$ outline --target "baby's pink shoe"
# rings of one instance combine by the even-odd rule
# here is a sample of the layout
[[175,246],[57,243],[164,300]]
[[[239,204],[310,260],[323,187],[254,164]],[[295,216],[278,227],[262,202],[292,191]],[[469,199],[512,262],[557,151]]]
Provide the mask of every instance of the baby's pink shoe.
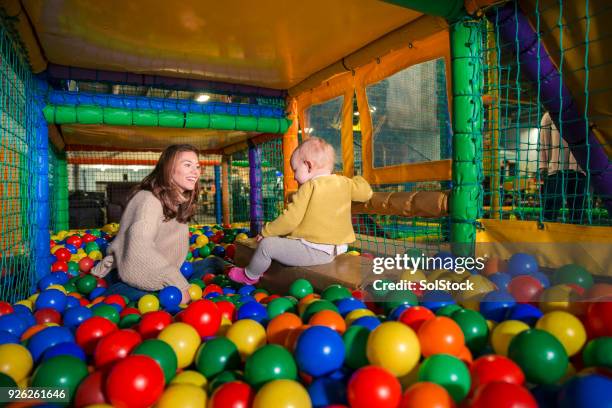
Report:
[[240,283],[249,285],[253,285],[259,282],[259,279],[253,279],[247,276],[245,272],[245,268],[233,267],[229,270],[228,275],[232,281]]

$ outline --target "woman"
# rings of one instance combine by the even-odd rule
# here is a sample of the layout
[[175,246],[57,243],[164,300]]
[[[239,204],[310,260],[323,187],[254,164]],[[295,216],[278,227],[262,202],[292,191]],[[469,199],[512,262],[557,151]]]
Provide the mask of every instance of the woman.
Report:
[[[92,270],[92,274],[99,277],[106,277],[109,287],[106,294],[121,294],[133,300],[138,299],[148,291],[156,291],[168,286],[176,286],[182,293],[182,304],[190,300],[188,289],[190,285],[180,271],[180,267],[185,260],[189,246],[189,238],[188,223],[195,213],[199,194],[200,167],[197,148],[186,144],[170,145],[164,150],[155,168],[135,189],[121,218],[119,231],[109,247],[106,257]],[[207,259],[198,265],[194,264],[202,272],[209,266],[213,268],[222,268],[222,260]]]

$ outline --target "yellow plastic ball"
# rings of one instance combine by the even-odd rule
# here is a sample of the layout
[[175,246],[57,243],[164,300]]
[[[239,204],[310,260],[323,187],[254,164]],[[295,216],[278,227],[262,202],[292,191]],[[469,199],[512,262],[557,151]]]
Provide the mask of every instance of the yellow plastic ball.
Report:
[[[32,294],[31,296],[26,299],[27,300],[33,305],[35,304],[37,299],[39,295],[39,292]],[[59,289],[56,287],[51,288],[53,287],[51,286],[59,286],[57,285],[51,285],[45,289]],[[64,293],[66,293],[65,291]]]
[[403,376],[407,374],[417,365],[421,353],[419,339],[412,329],[408,326],[398,322],[384,322],[372,331],[368,338],[366,349],[366,354],[370,363],[385,368],[397,377]]
[[300,383],[290,380],[276,380],[267,383],[262,387],[256,395],[253,404],[253,408],[287,407],[296,408],[311,408],[312,404],[308,393]]
[[206,377],[201,373],[196,371],[190,370],[186,370],[176,375],[171,381],[170,384],[186,384],[204,388],[207,386],[208,382]]
[[585,344],[587,338],[585,329],[581,321],[572,314],[562,311],[553,311],[546,314],[539,319],[536,324],[536,328],[544,330],[556,337],[562,344],[570,357],[579,352]]
[[204,235],[199,235],[195,242],[195,243],[197,247],[201,247],[206,245],[210,242],[209,241],[208,237]]
[[177,356],[178,364],[178,368],[184,368],[190,365],[193,361],[197,350],[200,345],[201,341],[199,334],[192,326],[178,321],[167,326],[158,334],[158,339],[168,343],[174,351]]
[[158,298],[151,294],[148,294],[141,297],[138,302],[138,309],[140,312],[142,314],[153,311],[159,310],[160,303]]
[[155,406],[158,408],[199,408],[206,407],[207,397],[206,393],[202,388],[189,384],[179,384],[177,385],[173,385],[166,389],[158,401]]
[[357,251],[353,250],[349,251],[347,251],[346,254],[353,256],[358,256],[361,254]]
[[17,383],[21,381],[29,375],[33,366],[33,359],[28,349],[18,344],[9,343],[0,345],[0,372],[5,374],[12,378]]
[[579,299],[577,295],[570,286],[562,284],[553,286],[544,290],[540,297],[541,306],[540,307],[543,312],[546,313],[553,311],[564,311],[577,312],[573,309]]
[[347,314],[345,318],[345,322],[347,326],[349,326],[356,320],[362,317],[367,316],[375,316],[375,315],[371,310],[367,309],[356,309]]
[[475,311],[479,311],[479,306],[481,298],[487,293],[496,289],[495,285],[488,279],[482,275],[470,275],[464,281],[470,283],[473,289],[467,289],[459,293],[458,302],[464,307]]
[[225,336],[235,344],[242,358],[245,359],[252,354],[259,348],[266,344],[266,332],[263,326],[254,320],[248,319],[244,319],[236,322],[230,326]]
[[192,301],[194,301],[198,300],[202,298],[203,292],[201,287],[195,284],[191,284],[188,290],[188,292]]
[[95,261],[98,260],[102,260],[103,258],[103,256],[101,252],[97,250],[89,252],[88,257]]
[[521,332],[529,329],[530,327],[524,322],[516,320],[508,320],[500,323],[493,330],[491,336],[491,344],[496,354],[507,356],[509,344],[514,337]]
[[15,303],[16,304],[22,305],[25,306],[31,310],[33,309],[33,303],[29,300],[25,299],[27,300],[22,300]]
[[217,332],[217,336],[226,336],[227,332],[232,325],[232,321],[228,318],[226,316],[222,316],[222,318],[220,326],[218,331]]
[[236,241],[240,241],[248,239],[248,235],[244,233],[240,233],[236,235],[235,240]]
[[298,314],[303,315],[308,306],[312,303],[318,300],[319,300],[319,298],[313,297],[307,297],[309,298],[304,298],[299,301],[298,306]]
[[[64,285],[54,284],[49,286],[45,289],[56,289],[64,293],[65,294],[67,294],[67,292],[64,286],[62,286]],[[38,293],[36,293],[30,297],[30,299],[35,296],[38,297]],[[35,302],[35,299],[31,301]]]

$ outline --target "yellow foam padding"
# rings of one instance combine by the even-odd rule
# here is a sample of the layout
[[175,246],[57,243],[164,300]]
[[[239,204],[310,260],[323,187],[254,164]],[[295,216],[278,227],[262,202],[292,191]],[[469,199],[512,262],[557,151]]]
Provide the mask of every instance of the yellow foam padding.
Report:
[[141,149],[163,149],[173,143],[186,143],[191,144],[202,150],[213,150],[218,149],[247,140],[248,138],[258,134],[249,132],[206,129],[182,129],[151,127],[126,126],[88,125],[62,125],[61,129],[64,140],[67,145],[87,145],[114,148]]
[[355,85],[361,125],[363,172],[364,178],[373,184],[398,183],[413,181],[451,180],[451,160],[445,160],[414,164],[408,164],[378,168],[373,167],[373,135],[372,122],[366,92],[366,87],[376,83],[402,70],[414,65],[439,58],[445,58],[447,85],[447,94],[449,98],[449,106],[452,106],[451,91],[450,55],[449,34],[447,30],[443,30],[424,39],[412,43],[412,47],[405,47],[360,68],[355,71]]
[[215,2],[196,0],[185,0],[178,2],[155,0],[107,0],[102,3],[67,0],[62,2],[60,7],[44,1],[23,1],[47,57],[51,62],[72,66],[129,72],[201,78],[282,89],[288,89],[317,71],[397,28],[419,17],[420,13],[376,0],[335,0],[284,1],[272,0]]
[[[589,0],[589,10],[586,10],[586,3],[582,1],[564,1],[562,18],[563,28],[563,61],[562,70],[564,83],[570,90],[577,103],[580,113],[586,109],[587,96],[585,91],[586,73],[585,65],[587,21],[584,16],[589,15],[588,78],[588,116],[597,131],[595,133],[607,152],[608,157],[612,157],[612,92],[612,78],[609,73],[610,55],[609,51],[612,47],[612,26],[610,22],[612,15],[608,0]],[[540,30],[543,34],[542,41],[557,67],[560,67],[561,55],[559,21],[560,10],[558,0],[521,0],[520,5],[526,12],[533,27],[537,27],[536,6],[539,2],[540,19],[539,20]]]
[[476,240],[476,255],[485,257],[496,256],[506,260],[512,255],[519,252],[529,253],[535,256],[541,266],[556,268],[571,263],[575,263],[583,266],[593,274],[612,276],[612,227],[598,226],[589,226],[555,223],[544,223],[542,229],[538,228],[537,222],[528,221],[481,219],[484,230],[477,231]]
[[297,191],[298,187],[297,181],[294,178],[294,173],[290,161],[292,153],[298,145],[298,109],[297,100],[294,98],[287,98],[287,119],[291,121],[291,124],[283,136],[282,142],[283,156],[283,168],[284,202],[287,203],[288,195]]

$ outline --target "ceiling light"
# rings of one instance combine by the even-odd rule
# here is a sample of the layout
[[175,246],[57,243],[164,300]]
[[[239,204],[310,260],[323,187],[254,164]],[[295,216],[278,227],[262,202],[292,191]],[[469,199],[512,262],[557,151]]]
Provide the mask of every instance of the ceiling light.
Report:
[[210,99],[210,95],[205,94],[201,94],[197,96],[196,101],[199,102],[206,102]]

